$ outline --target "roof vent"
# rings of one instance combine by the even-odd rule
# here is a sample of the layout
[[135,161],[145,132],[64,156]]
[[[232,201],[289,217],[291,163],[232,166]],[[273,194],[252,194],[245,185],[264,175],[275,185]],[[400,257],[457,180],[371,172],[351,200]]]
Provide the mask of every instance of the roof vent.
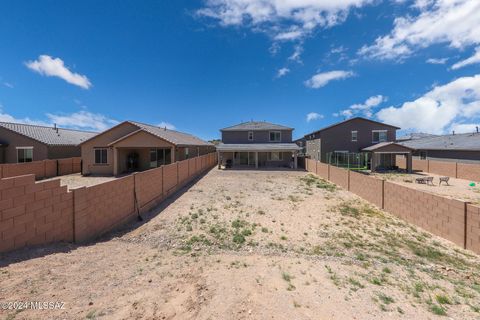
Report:
[[480,127],[476,126],[476,133],[479,133],[479,128]]
[[455,131],[453,129],[452,134],[453,135],[455,135]]

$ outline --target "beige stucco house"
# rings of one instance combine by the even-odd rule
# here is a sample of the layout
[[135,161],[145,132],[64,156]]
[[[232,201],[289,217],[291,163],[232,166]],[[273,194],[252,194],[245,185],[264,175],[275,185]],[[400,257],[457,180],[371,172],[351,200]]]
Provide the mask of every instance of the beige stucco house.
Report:
[[189,134],[177,131],[132,121],[125,121],[82,143],[81,150],[83,164],[82,171],[83,175],[117,175],[125,173],[146,170],[212,152],[216,149],[214,145]]

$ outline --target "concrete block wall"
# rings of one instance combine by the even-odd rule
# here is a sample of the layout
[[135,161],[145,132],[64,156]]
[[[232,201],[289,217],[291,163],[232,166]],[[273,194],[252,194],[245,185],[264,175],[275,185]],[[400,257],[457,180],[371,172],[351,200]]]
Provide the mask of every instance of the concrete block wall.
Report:
[[22,176],[0,179],[0,186],[1,197],[0,206],[0,253],[28,246],[63,241],[73,241],[73,198],[66,186],[60,186],[60,180],[56,180],[41,182],[35,182],[35,175],[31,174]]
[[[372,177],[363,174],[332,166],[306,158],[306,168],[308,172],[316,173],[323,178],[329,177],[328,180],[358,195],[366,200],[406,221],[416,225],[432,233],[447,239],[464,248],[480,254],[480,206],[473,205],[467,202],[447,198]],[[446,173],[452,167],[434,164],[434,168],[440,172]],[[423,166],[427,167],[429,163],[420,162]],[[467,170],[468,167],[463,168],[460,170]],[[326,171],[330,175],[325,175]]]
[[0,164],[0,178],[12,177],[30,174],[34,174],[37,180],[54,177],[58,175],[63,175],[81,172],[81,157],[76,157],[74,158],[70,158],[55,160],[48,160],[35,161],[27,163],[5,164]]
[[128,221],[136,216],[134,197],[134,177],[131,175],[126,177],[89,187],[84,187],[73,190],[74,196],[74,219],[75,231],[74,238],[76,242],[82,242],[96,237],[114,228],[119,225]]
[[457,178],[473,181],[477,182],[480,181],[480,165],[476,164],[458,163],[457,164]]
[[329,165],[324,163],[318,162],[317,161],[316,168],[316,174],[324,179],[329,180],[330,177],[329,172]]
[[457,178],[457,163],[455,162],[435,161],[433,160],[428,160],[428,168],[427,172],[433,173],[439,175],[451,177]]
[[329,180],[337,185],[342,187],[348,190],[349,186],[349,170],[347,170],[337,167],[329,165]]
[[214,154],[209,154],[186,160],[128,176],[94,186],[77,188],[69,192],[66,186],[60,187],[60,179],[35,183],[35,174],[1,179],[0,185],[0,253],[35,245],[61,241],[69,241],[82,242],[92,239],[118,226],[136,218],[137,214],[148,210],[162,201],[170,194],[216,164],[216,158]]
[[460,246],[464,247],[465,241],[465,227],[466,223],[465,218],[466,202],[451,199],[405,187],[391,182],[386,181],[384,184],[384,209],[389,212],[434,234],[438,235],[455,243]]
[[480,255],[480,207],[472,204],[467,204],[467,208],[466,239],[466,248]]
[[383,208],[383,200],[384,180],[379,179],[372,177],[367,176],[363,174],[351,171],[349,171],[350,178],[349,179],[349,186],[348,190],[352,192],[366,200],[374,204],[380,208]]
[[427,172],[429,172],[429,160],[413,159],[412,160],[412,169],[415,170]]

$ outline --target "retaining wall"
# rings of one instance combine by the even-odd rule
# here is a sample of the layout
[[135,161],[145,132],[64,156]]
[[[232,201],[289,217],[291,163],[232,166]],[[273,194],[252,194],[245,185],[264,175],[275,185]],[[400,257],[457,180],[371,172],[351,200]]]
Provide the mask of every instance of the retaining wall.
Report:
[[49,160],[35,161],[26,163],[4,164],[0,164],[0,178],[6,178],[30,174],[34,174],[36,179],[38,180],[46,178],[81,172],[81,157],[73,157],[75,158],[70,158],[54,160]]
[[370,177],[360,173],[350,171],[349,186],[348,190],[354,193],[368,201],[374,204],[380,208],[383,208],[383,196],[384,180],[379,179],[372,177]]

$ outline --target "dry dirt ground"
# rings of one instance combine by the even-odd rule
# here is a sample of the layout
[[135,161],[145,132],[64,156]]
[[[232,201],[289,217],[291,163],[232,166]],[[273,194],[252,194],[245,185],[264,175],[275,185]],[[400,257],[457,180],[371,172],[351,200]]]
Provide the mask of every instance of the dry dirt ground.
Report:
[[480,258],[440,238],[425,232],[369,205],[358,197],[308,173],[297,171],[221,171],[214,169],[176,198],[154,212],[142,223],[85,246],[59,245],[27,250],[1,257],[0,270],[0,301],[64,301],[64,310],[0,311],[5,319],[305,319],[478,319],[480,315]]
[[85,186],[86,187],[92,186],[98,184],[110,181],[116,179],[116,177],[106,176],[82,176],[79,172],[74,174],[66,175],[52,178],[43,180],[44,181],[59,179],[62,186],[66,185],[70,189],[81,187]]
[[[416,189],[428,192],[455,199],[471,202],[476,204],[480,204],[480,181],[471,181],[462,179],[450,178],[449,181],[449,185],[443,183],[439,186],[439,181],[440,175],[429,173],[419,172],[411,174],[401,173],[372,173],[377,177],[391,181],[407,187]],[[433,182],[434,185],[419,184],[415,183],[415,179],[421,177],[425,177],[430,176],[434,178]],[[471,182],[475,183],[475,186],[470,186]]]

